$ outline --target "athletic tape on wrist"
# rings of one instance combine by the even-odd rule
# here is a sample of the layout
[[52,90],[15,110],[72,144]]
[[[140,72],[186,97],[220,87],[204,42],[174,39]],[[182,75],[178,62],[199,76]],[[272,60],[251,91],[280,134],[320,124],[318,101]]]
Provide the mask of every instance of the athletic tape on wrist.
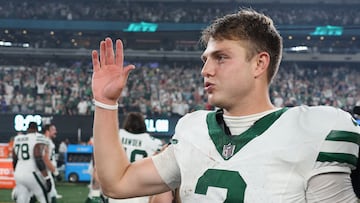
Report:
[[111,110],[117,110],[118,108],[118,104],[113,105],[105,104],[101,102],[97,101],[94,99],[93,100],[94,105],[104,109]]

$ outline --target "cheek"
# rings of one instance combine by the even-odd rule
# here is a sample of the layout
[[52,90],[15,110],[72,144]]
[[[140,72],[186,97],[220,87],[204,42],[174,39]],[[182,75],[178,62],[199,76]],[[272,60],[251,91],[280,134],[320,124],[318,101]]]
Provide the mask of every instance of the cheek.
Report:
[[228,89],[232,89],[234,91],[244,90],[249,88],[251,87],[253,83],[253,79],[251,74],[247,71],[241,71],[239,68],[238,71],[233,72],[233,73],[228,75],[228,77],[224,80],[226,84]]

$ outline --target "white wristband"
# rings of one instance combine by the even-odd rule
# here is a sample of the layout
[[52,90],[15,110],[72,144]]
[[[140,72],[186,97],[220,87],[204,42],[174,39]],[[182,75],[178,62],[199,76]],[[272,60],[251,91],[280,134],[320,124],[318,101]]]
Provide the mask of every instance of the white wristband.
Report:
[[44,177],[45,180],[51,179],[50,178],[49,174],[48,176]]
[[94,99],[93,98],[94,105],[104,109],[111,110],[118,110],[118,104],[112,105],[105,104],[101,102],[97,101]]

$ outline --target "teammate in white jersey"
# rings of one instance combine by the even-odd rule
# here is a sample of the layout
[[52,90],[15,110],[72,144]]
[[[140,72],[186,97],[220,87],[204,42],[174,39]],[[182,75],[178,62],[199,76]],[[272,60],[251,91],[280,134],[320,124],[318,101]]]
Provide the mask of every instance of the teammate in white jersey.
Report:
[[100,55],[96,50],[92,51],[93,69],[92,86],[95,108],[94,120],[95,160],[102,189],[109,197],[124,198],[159,193],[179,187],[181,202],[212,203],[222,202],[231,203],[264,203],[343,202],[358,202],[351,184],[350,173],[356,165],[358,159],[360,128],[349,113],[330,107],[299,107],[279,109],[272,104],[269,94],[269,87],[278,70],[282,54],[282,39],[270,18],[251,9],[241,9],[240,11],[217,19],[202,32],[201,40],[206,47],[201,57],[204,63],[201,73],[204,78],[204,89],[207,94],[209,103],[221,110],[217,111],[198,111],[188,114],[178,121],[172,143],[166,150],[155,156],[131,163],[127,158],[126,153],[118,142],[118,119],[117,102],[125,85],[130,71],[134,69],[133,65],[123,66],[123,46],[121,40],[116,40],[116,48],[114,52],[112,40],[108,38],[100,42]]
[[48,174],[44,161],[45,158],[44,151],[47,144],[47,141],[44,135],[38,133],[37,129],[38,127],[36,122],[30,122],[27,132],[27,134],[20,134],[15,137],[14,143],[13,154],[14,176],[16,185],[12,192],[12,199],[19,203],[28,203],[32,195],[35,195],[37,199],[40,203],[49,203],[49,193],[52,187],[50,179],[51,174]]
[[54,202],[59,198],[63,198],[61,197],[63,196],[58,194],[56,189],[54,177],[59,181],[61,180],[61,176],[57,168],[56,154],[55,147],[55,143],[52,141],[56,138],[57,132],[56,126],[52,123],[48,124],[46,124],[43,128],[43,133],[47,139],[48,143],[46,152],[48,157],[49,158],[45,160],[45,163],[48,169],[49,173],[53,174],[53,176],[51,176],[51,180],[53,185],[52,190],[51,192],[53,196],[51,197],[53,202]]
[[[161,140],[153,137],[147,133],[147,131],[143,115],[139,112],[129,112],[126,116],[123,124],[123,128],[119,130],[119,136],[128,158],[132,162],[151,156],[161,149],[163,144]],[[141,197],[121,200],[109,198],[109,203],[118,203],[122,202],[127,203],[149,203],[149,196]]]
[[158,151],[160,151],[163,145],[162,140],[152,137],[147,131],[143,115],[139,112],[131,112],[127,114],[123,124],[123,128],[119,130],[120,141],[121,141],[126,152],[128,159],[132,162],[142,159],[146,157],[154,155]]

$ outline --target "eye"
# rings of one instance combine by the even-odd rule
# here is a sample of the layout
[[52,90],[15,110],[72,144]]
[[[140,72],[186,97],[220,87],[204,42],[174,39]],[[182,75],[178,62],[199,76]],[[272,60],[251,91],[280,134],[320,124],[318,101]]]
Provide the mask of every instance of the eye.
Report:
[[217,54],[216,59],[218,62],[219,63],[223,63],[224,61],[227,57],[224,55],[218,55]]

